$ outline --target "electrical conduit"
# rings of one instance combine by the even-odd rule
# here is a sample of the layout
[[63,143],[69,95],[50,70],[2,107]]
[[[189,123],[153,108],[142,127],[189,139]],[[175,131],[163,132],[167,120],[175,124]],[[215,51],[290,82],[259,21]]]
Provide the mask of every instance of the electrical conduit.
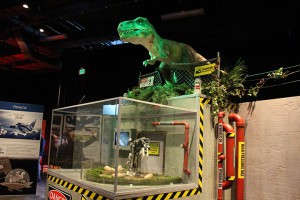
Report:
[[218,162],[218,187],[217,198],[218,200],[222,200],[223,198],[223,164],[223,160],[225,160],[225,156],[223,152],[223,119],[225,115],[225,112],[219,112],[218,115],[218,122],[217,126],[218,138],[218,158],[217,156]]

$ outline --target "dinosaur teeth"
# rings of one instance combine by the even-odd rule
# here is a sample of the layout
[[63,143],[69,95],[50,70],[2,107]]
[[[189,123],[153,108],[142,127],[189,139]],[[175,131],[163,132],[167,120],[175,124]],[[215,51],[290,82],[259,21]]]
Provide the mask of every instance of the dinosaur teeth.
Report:
[[127,34],[133,32],[133,30],[129,30],[127,31],[123,32]]
[[121,30],[120,35],[128,34],[135,31],[136,30],[138,29],[133,29],[131,30],[122,31]]

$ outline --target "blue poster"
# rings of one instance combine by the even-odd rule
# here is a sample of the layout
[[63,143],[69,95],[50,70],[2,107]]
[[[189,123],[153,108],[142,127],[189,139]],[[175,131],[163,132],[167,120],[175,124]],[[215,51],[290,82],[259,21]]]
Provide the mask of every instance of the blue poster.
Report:
[[39,105],[27,104],[14,103],[8,102],[0,102],[0,138],[6,138],[27,139],[40,140],[40,136],[42,128],[43,112],[43,106]]
[[28,104],[11,102],[4,102],[0,101],[0,195],[12,195],[35,194],[36,190],[40,144],[40,140],[42,132],[43,111],[44,107],[41,105]]

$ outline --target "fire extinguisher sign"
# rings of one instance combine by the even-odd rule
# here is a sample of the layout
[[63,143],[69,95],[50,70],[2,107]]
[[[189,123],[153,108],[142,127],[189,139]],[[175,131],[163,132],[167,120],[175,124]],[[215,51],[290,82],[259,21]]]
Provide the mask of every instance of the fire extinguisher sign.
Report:
[[238,178],[243,179],[244,179],[245,165],[245,146],[244,142],[239,142],[239,146],[238,144],[239,149],[238,164]]

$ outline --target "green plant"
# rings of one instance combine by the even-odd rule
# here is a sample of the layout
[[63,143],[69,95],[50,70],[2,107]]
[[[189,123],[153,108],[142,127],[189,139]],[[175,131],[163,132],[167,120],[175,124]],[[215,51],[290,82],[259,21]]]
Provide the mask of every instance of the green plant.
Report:
[[127,97],[145,101],[147,101],[162,104],[167,104],[169,98],[182,95],[186,95],[191,94],[193,93],[193,89],[189,86],[186,84],[175,85],[170,83],[167,83],[163,85],[158,85],[150,87],[144,88],[138,88],[136,85],[132,90],[128,90]]
[[215,117],[220,110],[225,110],[229,106],[231,97],[236,97],[241,98],[245,93],[244,85],[243,84],[244,78],[244,74],[246,70],[246,67],[243,60],[238,60],[232,70],[220,70],[220,77],[218,77],[216,69],[212,74],[212,81],[202,84],[202,92],[211,98],[212,105],[212,109],[211,114]]
[[214,71],[212,75],[213,79],[209,82],[207,84],[203,84],[202,87],[203,87],[202,92],[210,97],[212,101],[212,110],[211,112],[212,116],[216,116],[219,111],[223,111],[227,109],[232,102],[232,99],[241,99],[244,95],[249,96],[256,97],[262,87],[266,82],[268,80],[273,79],[284,78],[289,75],[287,72],[283,72],[283,68],[280,68],[269,73],[266,78],[260,79],[257,84],[249,89],[245,89],[244,86],[245,73],[247,68],[243,60],[239,59],[236,63],[232,70],[220,70],[220,77],[217,76],[217,71]]
[[[244,95],[249,96],[256,97],[258,93],[267,80],[272,79],[284,78],[289,75],[285,72],[283,72],[283,68],[280,68],[269,73],[266,78],[260,79],[257,84],[249,89],[244,88],[245,73],[247,68],[243,60],[239,59],[231,70],[227,68],[223,70],[220,70],[220,76],[218,76],[218,72],[216,69],[212,74],[212,80],[202,84],[202,93],[206,95],[210,98],[212,103],[211,112],[212,116],[216,116],[219,111],[223,111],[227,109],[234,99],[241,99]],[[169,98],[182,95],[192,94],[194,89],[189,86],[185,84],[175,85],[177,84],[165,83],[167,84],[143,88],[134,87],[132,90],[128,90],[128,97],[131,98],[162,104],[167,104]]]
[[[176,184],[177,183],[182,183],[182,179],[180,177],[176,176],[170,176],[155,174],[152,175],[154,176],[150,179],[145,179],[143,176],[147,174],[138,174],[140,175],[130,176],[126,175],[122,177],[118,177],[118,184],[121,185],[127,185],[131,184],[136,185],[166,185],[172,183]],[[114,177],[114,173],[112,174],[106,174],[105,169],[104,171],[103,167],[98,167],[100,168],[92,168],[87,170],[85,174],[85,178],[86,180],[99,183],[114,184],[115,179]]]
[[259,91],[266,82],[267,80],[271,79],[275,79],[284,78],[288,76],[288,72],[283,72],[283,68],[282,67],[278,69],[273,71],[274,72],[269,73],[266,78],[262,78],[255,86],[251,87],[250,88],[248,91],[247,95],[250,96],[257,96]]

